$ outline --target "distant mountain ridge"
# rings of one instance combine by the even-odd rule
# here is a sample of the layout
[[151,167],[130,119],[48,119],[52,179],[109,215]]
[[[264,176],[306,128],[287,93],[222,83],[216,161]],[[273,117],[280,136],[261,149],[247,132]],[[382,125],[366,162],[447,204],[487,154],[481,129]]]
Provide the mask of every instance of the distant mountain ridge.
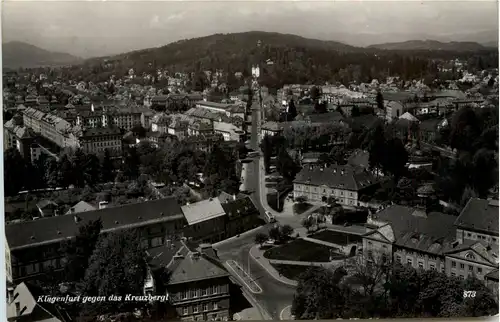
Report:
[[66,53],[52,52],[24,42],[13,41],[2,44],[2,62],[4,67],[9,68],[30,68],[46,66],[58,66],[75,64],[82,61],[82,59],[78,57]]
[[375,44],[366,47],[371,49],[390,50],[418,50],[441,51],[456,51],[460,52],[467,51],[477,51],[486,50],[486,47],[476,42],[442,42],[434,40],[409,40],[409,41],[389,43]]

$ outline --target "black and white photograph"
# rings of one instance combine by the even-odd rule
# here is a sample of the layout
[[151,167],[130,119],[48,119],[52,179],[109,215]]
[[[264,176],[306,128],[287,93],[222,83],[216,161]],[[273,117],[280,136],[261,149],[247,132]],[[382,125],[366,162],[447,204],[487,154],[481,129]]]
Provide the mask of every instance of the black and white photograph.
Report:
[[1,166],[5,252],[4,313],[8,322],[114,322],[406,319],[499,319],[499,5],[496,0],[276,1],[126,1],[44,1],[4,0],[0,1],[1,43],[1,90],[3,162]]

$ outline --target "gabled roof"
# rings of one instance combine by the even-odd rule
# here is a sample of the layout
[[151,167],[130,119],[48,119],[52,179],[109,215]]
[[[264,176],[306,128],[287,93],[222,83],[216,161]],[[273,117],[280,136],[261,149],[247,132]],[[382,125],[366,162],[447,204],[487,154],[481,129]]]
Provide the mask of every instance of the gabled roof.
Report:
[[74,213],[77,213],[91,211],[98,209],[96,207],[84,201],[80,201],[72,207],[71,208],[66,214],[66,215]]
[[471,198],[468,202],[455,222],[455,225],[460,228],[485,232],[490,234],[499,235],[499,204],[498,200],[490,200],[475,198]]
[[215,259],[196,251],[191,251],[185,244],[178,252],[179,256],[175,256],[168,268],[171,273],[169,285],[173,285],[178,284],[216,278],[227,277],[229,275],[223,265]]
[[471,240],[465,240],[459,244],[451,244],[446,247],[444,251],[447,255],[451,256],[454,254],[469,250],[473,252],[473,254],[479,255],[484,261],[488,262],[492,265],[498,265],[498,245],[494,244],[488,244],[482,240],[477,241]]
[[339,165],[333,165],[327,168],[319,167],[304,167],[297,175],[293,183],[299,183],[320,186],[326,186],[332,188],[342,189],[354,191],[358,191],[377,183],[376,178],[370,173],[347,165],[343,166]]
[[98,210],[84,212],[77,214],[78,222],[76,224],[74,216],[66,215],[45,218],[14,224],[8,224],[5,228],[5,232],[11,251],[17,248],[29,247],[45,243],[54,243],[77,235],[81,226],[90,221],[98,220],[100,217],[103,225],[103,231],[108,231],[130,227],[139,227],[152,222],[161,222],[173,220],[181,220],[183,217],[180,207],[175,198],[170,197],[164,199],[154,200],[141,203],[129,204],[116,207],[111,207]]
[[441,254],[446,246],[454,240],[455,236],[455,228],[453,223],[456,218],[455,216],[434,212],[427,214],[423,211],[418,209],[397,205],[393,205],[373,215],[374,219],[391,225],[394,235],[396,245],[407,248],[414,249],[435,254]]

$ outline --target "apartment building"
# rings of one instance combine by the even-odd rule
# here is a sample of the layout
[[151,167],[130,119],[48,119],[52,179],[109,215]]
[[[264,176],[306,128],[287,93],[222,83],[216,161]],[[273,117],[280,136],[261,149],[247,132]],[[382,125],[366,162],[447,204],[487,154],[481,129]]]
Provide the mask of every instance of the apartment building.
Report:
[[23,120],[24,126],[32,129],[37,134],[52,142],[62,148],[69,147],[74,148],[79,146],[78,137],[80,129],[79,128],[75,128],[67,121],[53,114],[45,113],[33,108],[26,108],[23,112]]
[[87,129],[82,131],[79,137],[80,146],[84,152],[97,154],[103,152],[107,150],[113,155],[121,155],[122,149],[122,142],[123,132],[120,128],[112,127],[101,127],[99,128],[93,128]]
[[445,252],[447,247],[454,239],[454,234],[455,228],[453,224],[456,218],[455,216],[435,212],[428,214],[423,210],[415,208],[393,205],[369,217],[366,226],[374,230],[366,235],[363,241],[363,246],[364,254],[369,257],[371,252],[375,253],[380,249],[388,251],[388,254],[392,254],[393,260],[402,264],[407,264],[413,267],[428,270],[436,270],[445,273]]
[[4,125],[4,151],[10,148],[14,148],[18,150],[23,158],[31,158],[31,146],[35,139],[35,134],[31,129],[24,126],[22,116],[16,114],[11,120],[7,121]]
[[37,278],[40,274],[50,271],[52,267],[57,270],[61,270],[66,260],[59,251],[61,242],[77,235],[80,227],[91,220],[101,219],[103,224],[102,233],[135,228],[141,231],[143,247],[149,249],[161,246],[165,243],[166,236],[182,235],[182,230],[185,224],[185,219],[175,198],[165,198],[141,203],[131,204],[68,215],[49,217],[26,222],[6,225],[5,230],[10,261],[13,282],[16,283]]
[[369,217],[366,226],[370,231],[363,236],[363,253],[368,259],[373,254],[378,253],[382,250],[392,254],[394,261],[414,267],[426,270],[437,270],[447,275],[459,278],[463,280],[469,276],[473,276],[481,280],[494,291],[498,293],[498,201],[471,198],[458,218],[454,216],[441,213],[433,212],[427,214],[424,210],[396,205],[391,206]]
[[168,299],[176,312],[170,319],[179,319],[183,321],[228,321],[232,315],[230,304],[230,275],[220,262],[210,244],[192,245],[182,241],[180,248],[161,247],[151,253],[155,259],[153,263],[154,266],[166,266],[171,275],[167,287]]
[[293,183],[293,189],[294,199],[303,196],[309,200],[315,202],[323,202],[334,196],[339,204],[352,207],[359,206],[359,201],[361,196],[374,190],[378,186],[378,182],[374,176],[369,172],[363,169],[358,169],[348,165],[333,165],[329,167],[309,165],[303,168],[297,175]]
[[183,213],[188,224],[188,231],[184,234],[196,241],[201,241],[205,243],[213,243],[224,239],[225,235],[225,228],[226,214],[218,198],[211,198],[191,204],[188,204],[181,207]]
[[148,109],[134,105],[128,105],[130,106],[110,107],[104,107],[102,115],[102,127],[112,126],[124,129],[128,131],[138,125],[142,125],[141,119],[143,112],[147,112]]

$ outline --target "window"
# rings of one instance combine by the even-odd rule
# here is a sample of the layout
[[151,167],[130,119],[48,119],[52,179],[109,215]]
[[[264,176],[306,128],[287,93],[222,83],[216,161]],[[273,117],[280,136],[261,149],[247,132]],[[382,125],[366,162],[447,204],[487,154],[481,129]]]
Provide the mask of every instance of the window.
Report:
[[455,261],[451,261],[452,268],[456,268],[456,262]]
[[454,277],[456,276],[455,272],[451,272],[451,276]]
[[465,267],[465,266],[462,262],[460,265],[460,269],[464,269]]
[[470,272],[474,271],[473,270],[473,266],[471,265],[468,266]]
[[188,315],[189,312],[188,307],[184,307],[183,310],[183,315]]
[[407,259],[407,264],[412,265],[412,259],[410,258]]
[[461,275],[459,276],[461,280],[465,280],[465,276],[463,275]]
[[213,310],[217,310],[218,308],[218,303],[217,302],[213,302]]
[[400,255],[396,255],[396,261],[399,263],[403,262],[402,261],[402,259]]
[[418,267],[420,268],[424,268],[424,263],[420,261],[418,263]]
[[367,254],[368,258],[373,258],[373,251],[371,250],[369,250]]
[[429,263],[429,268],[432,270],[436,270],[436,268],[435,264],[431,263],[430,265]]
[[198,313],[199,309],[197,304],[193,306],[193,313]]
[[191,298],[197,298],[198,296],[198,291],[197,289],[193,289],[192,291],[191,289]]
[[213,287],[212,285],[212,294],[218,294],[218,285],[214,285]]
[[482,273],[482,268],[481,267],[477,267],[477,271],[478,273]]
[[202,288],[204,289],[201,289],[201,296],[206,296],[207,294],[208,293],[206,288]]
[[204,312],[208,311],[208,303],[204,303],[203,306],[203,310]]
[[188,297],[188,291],[184,290],[181,292],[181,299],[187,299]]
[[473,254],[470,252],[468,252],[465,256],[466,259],[475,260],[475,258],[474,254]]
[[472,237],[472,234],[471,233],[467,233],[467,237],[470,237],[468,238]]

